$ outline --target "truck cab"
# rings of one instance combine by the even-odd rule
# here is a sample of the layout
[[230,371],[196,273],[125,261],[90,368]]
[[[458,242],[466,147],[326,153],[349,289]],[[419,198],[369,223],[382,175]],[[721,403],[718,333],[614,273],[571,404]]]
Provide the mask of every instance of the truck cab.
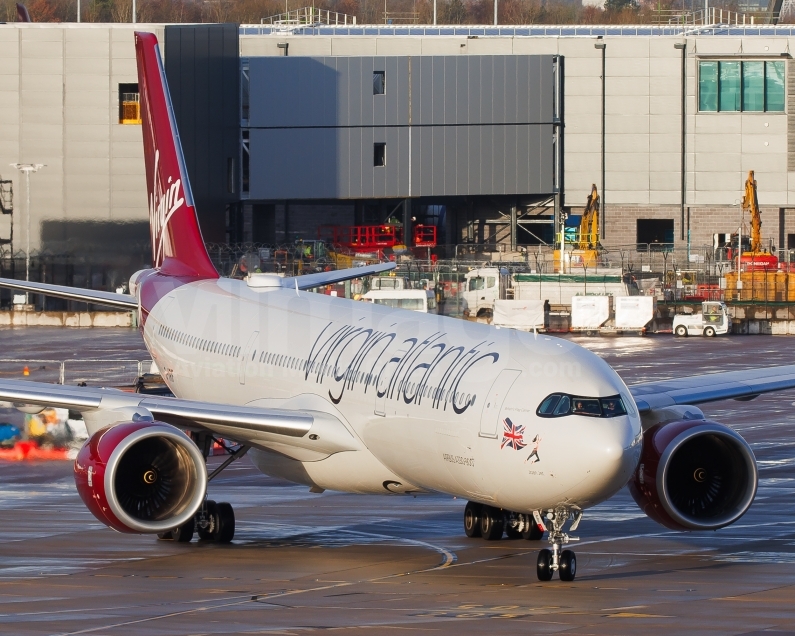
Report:
[[678,314],[674,317],[673,326],[673,331],[676,336],[703,335],[709,337],[730,333],[731,325],[731,319],[729,315],[727,306],[723,302],[705,301],[702,305],[701,313],[690,315]]
[[479,268],[470,271],[465,276],[465,289],[463,296],[467,303],[472,316],[476,316],[485,312],[493,312],[494,302],[500,298],[500,274],[498,268]]

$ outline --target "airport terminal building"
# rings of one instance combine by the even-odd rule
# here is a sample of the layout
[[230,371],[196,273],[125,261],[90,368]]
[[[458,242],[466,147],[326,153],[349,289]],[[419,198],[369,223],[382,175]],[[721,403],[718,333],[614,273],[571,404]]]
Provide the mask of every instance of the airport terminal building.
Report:
[[785,26],[664,27],[533,27],[320,26],[291,29],[240,25],[0,24],[0,172],[4,202],[13,186],[13,213],[0,216],[0,239],[17,251],[25,248],[26,188],[22,174],[9,164],[44,164],[30,179],[31,246],[34,250],[114,257],[144,253],[148,245],[148,217],[139,115],[133,30],[149,30],[158,34],[201,223],[207,242],[280,244],[317,236],[319,226],[382,223],[388,219],[437,225],[442,244],[549,244],[566,216],[577,218],[594,183],[603,197],[603,245],[664,244],[703,246],[737,229],[746,172],[755,170],[765,238],[781,249],[795,249],[795,81],[790,43],[795,44],[795,29]]

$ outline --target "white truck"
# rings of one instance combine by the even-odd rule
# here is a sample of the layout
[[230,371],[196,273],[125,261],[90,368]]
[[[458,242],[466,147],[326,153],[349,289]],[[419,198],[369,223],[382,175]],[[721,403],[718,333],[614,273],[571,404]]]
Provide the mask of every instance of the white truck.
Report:
[[731,326],[731,320],[727,307],[724,302],[706,301],[702,303],[702,312],[694,314],[678,314],[674,317],[673,326],[673,333],[677,336],[684,337],[690,335],[703,335],[707,337],[712,337],[729,333]]
[[638,286],[618,271],[612,270],[608,272],[600,271],[584,274],[547,274],[527,273],[501,274],[499,268],[493,267],[472,269],[465,276],[465,289],[463,295],[473,316],[493,313],[495,300],[502,298],[518,300],[546,300],[553,304],[571,304],[573,296],[600,294],[616,297],[638,295]]

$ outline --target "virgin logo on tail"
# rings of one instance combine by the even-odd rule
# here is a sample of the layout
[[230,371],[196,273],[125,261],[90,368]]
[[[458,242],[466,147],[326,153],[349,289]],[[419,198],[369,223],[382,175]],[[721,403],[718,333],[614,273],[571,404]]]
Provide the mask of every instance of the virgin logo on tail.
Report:
[[160,265],[163,261],[165,245],[171,245],[171,238],[168,231],[168,225],[171,218],[177,210],[184,205],[181,179],[178,178],[172,182],[172,177],[168,177],[167,184],[163,184],[158,171],[160,155],[159,150],[155,150],[153,177],[154,188],[150,196],[149,209],[153,243],[152,247],[155,264]]

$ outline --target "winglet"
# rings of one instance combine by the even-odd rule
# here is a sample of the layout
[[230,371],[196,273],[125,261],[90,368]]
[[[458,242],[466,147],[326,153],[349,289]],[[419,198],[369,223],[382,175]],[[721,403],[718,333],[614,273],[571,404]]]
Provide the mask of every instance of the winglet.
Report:
[[207,253],[196,216],[192,194],[165,74],[156,36],[152,33],[136,32],[135,37],[149,208],[153,263],[163,274],[207,278],[219,278]]

